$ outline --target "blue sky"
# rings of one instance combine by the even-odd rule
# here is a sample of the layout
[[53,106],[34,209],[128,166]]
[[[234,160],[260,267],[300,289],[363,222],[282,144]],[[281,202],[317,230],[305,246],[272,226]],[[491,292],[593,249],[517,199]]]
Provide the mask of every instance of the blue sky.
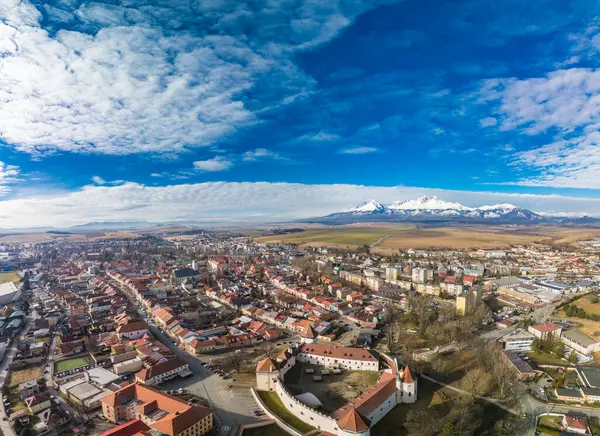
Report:
[[0,5],[0,206],[0,226],[68,225],[97,220],[262,219],[329,213],[374,196],[383,203],[426,193],[473,206],[493,202],[509,202],[539,211],[600,214],[600,70],[600,4],[592,1],[474,1],[259,0],[251,2],[224,0],[33,1],[5,0]]

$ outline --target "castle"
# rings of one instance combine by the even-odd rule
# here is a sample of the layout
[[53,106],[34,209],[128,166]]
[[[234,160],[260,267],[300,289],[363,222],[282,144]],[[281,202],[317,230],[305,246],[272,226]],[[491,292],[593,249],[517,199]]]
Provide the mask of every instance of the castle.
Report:
[[283,382],[284,376],[297,362],[315,364],[334,368],[364,371],[380,371],[381,361],[369,350],[317,343],[317,335],[311,326],[307,325],[301,335],[301,343],[299,347],[289,348],[274,359],[266,358],[258,363],[256,370],[257,390],[275,391],[285,406],[306,423],[325,432],[342,436],[370,436],[370,429],[399,403],[414,403],[417,399],[417,380],[413,378],[409,368],[400,369],[397,360],[393,357],[381,355],[387,366],[381,373],[376,384],[371,388],[329,415],[327,415],[304,404],[288,392]]

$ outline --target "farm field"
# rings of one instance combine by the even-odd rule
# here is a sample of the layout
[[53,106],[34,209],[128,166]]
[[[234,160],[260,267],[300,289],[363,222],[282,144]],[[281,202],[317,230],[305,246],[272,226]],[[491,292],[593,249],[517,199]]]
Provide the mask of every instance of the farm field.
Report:
[[19,273],[21,273],[21,271],[9,271],[5,272],[0,272],[0,283],[11,282],[9,281],[15,282],[15,283],[20,281],[21,277]]
[[85,366],[94,362],[90,356],[81,356],[83,357],[78,357],[57,362],[56,365],[56,372],[60,372],[78,368]]
[[377,225],[351,225],[335,227],[309,228],[303,232],[257,237],[255,241],[266,243],[292,243],[311,246],[326,246],[334,248],[358,247],[373,244],[373,251],[389,254],[399,249],[418,248],[503,248],[520,244],[528,245],[532,244],[537,245],[568,244],[600,235],[600,229],[577,229],[557,227],[546,227],[524,226],[520,227],[498,226],[442,227],[417,228],[413,225],[398,225],[388,224],[387,228],[380,223]]
[[256,241],[268,243],[279,243],[283,242],[288,243],[305,244],[315,246],[331,245],[340,247],[343,246],[360,246],[373,244],[380,239],[390,235],[399,234],[407,230],[401,227],[379,228],[344,227],[338,228],[331,228],[307,230],[303,232],[261,237],[256,238]]
[[[567,320],[576,325],[579,330],[588,335],[600,340],[600,323],[594,320],[571,316],[572,317],[567,316],[564,307],[551,315],[554,317]],[[587,314],[592,315],[596,315],[600,314],[600,298],[593,294],[588,294],[570,303],[570,306],[584,309]]]

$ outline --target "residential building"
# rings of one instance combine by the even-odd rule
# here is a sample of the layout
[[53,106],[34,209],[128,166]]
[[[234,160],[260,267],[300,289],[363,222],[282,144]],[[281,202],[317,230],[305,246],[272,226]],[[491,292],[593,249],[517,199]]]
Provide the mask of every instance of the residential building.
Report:
[[417,267],[412,269],[412,281],[415,283],[426,283],[428,279],[429,273],[427,268],[421,268]]
[[562,331],[562,327],[548,322],[546,323],[533,325],[528,327],[528,331],[538,338],[542,339],[546,339],[548,336],[552,336],[557,339],[561,337]]
[[188,363],[179,358],[173,358],[141,370],[136,375],[136,382],[145,384],[146,385],[153,385],[158,384],[176,377],[177,376],[185,377],[191,374]]

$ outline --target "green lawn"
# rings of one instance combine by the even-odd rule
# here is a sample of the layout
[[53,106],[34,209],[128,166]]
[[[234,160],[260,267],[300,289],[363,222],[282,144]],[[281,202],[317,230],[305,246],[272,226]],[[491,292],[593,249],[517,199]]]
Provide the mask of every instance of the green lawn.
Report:
[[561,359],[551,354],[547,353],[540,353],[532,352],[526,354],[531,360],[534,363],[538,365],[559,365],[564,366],[570,364],[565,360]]
[[289,434],[283,430],[276,424],[272,424],[270,425],[253,428],[244,429],[241,436],[286,436]]
[[272,413],[276,415],[289,425],[301,432],[306,433],[315,429],[302,421],[286,408],[275,392],[258,391],[258,393],[265,405]]
[[86,355],[86,356],[77,357],[57,362],[55,368],[55,372],[60,372],[78,368],[91,364],[93,360],[90,356]]

